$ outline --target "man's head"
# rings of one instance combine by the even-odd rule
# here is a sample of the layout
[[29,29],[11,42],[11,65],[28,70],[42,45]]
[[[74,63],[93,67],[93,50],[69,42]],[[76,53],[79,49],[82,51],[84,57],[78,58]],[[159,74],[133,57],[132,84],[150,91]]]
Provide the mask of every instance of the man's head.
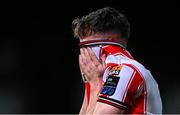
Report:
[[80,41],[99,40],[115,40],[122,44],[122,45],[126,46],[126,44],[128,40],[130,32],[130,26],[128,21],[124,15],[120,13],[115,9],[110,7],[105,7],[89,14],[80,18],[75,19],[72,23],[72,27],[74,35],[74,37],[76,37],[80,39]]

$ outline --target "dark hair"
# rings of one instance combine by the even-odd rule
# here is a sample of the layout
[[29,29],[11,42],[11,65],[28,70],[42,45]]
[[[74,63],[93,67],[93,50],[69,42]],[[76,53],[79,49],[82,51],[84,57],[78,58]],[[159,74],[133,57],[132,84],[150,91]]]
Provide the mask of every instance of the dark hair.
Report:
[[111,32],[115,32],[113,31],[120,33],[122,37],[128,39],[130,32],[130,25],[127,19],[123,14],[119,13],[116,9],[109,7],[105,7],[89,14],[89,15],[84,16],[80,18],[75,19],[72,23],[72,27],[74,35],[74,37],[76,37],[80,38],[83,36],[88,36],[99,33]]

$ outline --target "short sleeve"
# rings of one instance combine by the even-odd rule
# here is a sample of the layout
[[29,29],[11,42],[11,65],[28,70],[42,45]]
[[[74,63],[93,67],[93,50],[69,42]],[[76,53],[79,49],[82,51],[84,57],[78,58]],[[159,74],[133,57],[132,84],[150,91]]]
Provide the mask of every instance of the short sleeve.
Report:
[[114,65],[113,67],[109,68],[108,73],[107,75],[106,73],[106,79],[103,85],[102,90],[101,90],[99,95],[98,102],[100,102],[108,104],[114,106],[118,108],[125,109],[125,111],[128,107],[133,98],[137,95],[136,93],[138,88],[142,82],[143,81],[137,71],[130,67],[131,66],[125,65]]

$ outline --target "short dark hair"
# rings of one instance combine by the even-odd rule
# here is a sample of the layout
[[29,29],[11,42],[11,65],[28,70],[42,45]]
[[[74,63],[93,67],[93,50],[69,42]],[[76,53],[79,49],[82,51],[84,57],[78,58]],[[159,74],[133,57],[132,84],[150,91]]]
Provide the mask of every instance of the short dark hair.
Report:
[[109,7],[105,7],[89,14],[89,15],[84,16],[80,18],[75,19],[72,23],[72,27],[74,35],[74,37],[80,38],[84,36],[89,36],[95,34],[99,34],[107,32],[112,32],[114,31],[120,33],[122,37],[127,39],[129,38],[130,30],[130,25],[127,19],[123,14],[118,12],[116,9]]

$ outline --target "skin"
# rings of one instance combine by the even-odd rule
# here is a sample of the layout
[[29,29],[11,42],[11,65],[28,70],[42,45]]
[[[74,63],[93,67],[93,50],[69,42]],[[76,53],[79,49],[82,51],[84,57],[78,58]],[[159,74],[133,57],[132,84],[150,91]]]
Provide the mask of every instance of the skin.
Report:
[[[103,81],[102,79],[104,71],[106,67],[105,60],[105,55],[104,55],[98,60],[96,56],[92,50],[92,49],[88,47],[86,48],[82,48],[80,49],[79,62],[81,73],[85,75],[86,78],[88,83],[89,83],[91,87],[90,88],[90,95],[89,106],[87,103],[87,97],[85,92],[85,94],[83,104],[81,108],[80,114],[120,114],[126,112],[123,110],[110,105],[103,103],[97,102],[98,96],[99,93],[103,85],[102,83]],[[90,37],[91,39],[95,39],[97,37]],[[106,36],[102,36],[103,38],[108,37]],[[108,36],[109,38],[109,35]]]
[[84,105],[86,105],[86,107],[83,107],[81,113],[85,114],[90,114],[94,113],[94,110],[97,102],[98,96],[98,94],[102,86],[102,78],[105,68],[105,56],[102,56],[101,60],[103,61],[101,63],[96,57],[93,51],[88,47],[89,48],[81,48],[80,50],[81,54],[79,55],[79,59],[80,69],[83,74],[85,74],[86,78],[89,83],[91,87],[90,92],[91,92],[90,95],[91,98],[90,99],[88,107],[87,106],[87,95],[84,100],[85,101]]
[[79,61],[81,72],[85,74],[86,76],[87,81],[91,84],[97,83],[95,82],[97,81],[102,82],[102,76],[106,66],[105,63],[105,56],[104,54],[101,58],[102,62],[99,61],[94,53],[91,49],[92,48],[86,47],[88,48],[81,48],[80,50],[81,54],[79,56]]

